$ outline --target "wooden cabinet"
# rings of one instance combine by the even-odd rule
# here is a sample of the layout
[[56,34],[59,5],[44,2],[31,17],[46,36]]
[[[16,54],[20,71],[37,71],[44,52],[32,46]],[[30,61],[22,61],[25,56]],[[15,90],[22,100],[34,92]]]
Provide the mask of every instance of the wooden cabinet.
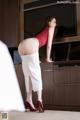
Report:
[[80,66],[65,66],[65,65],[61,67],[58,67],[60,66],[53,64],[55,63],[41,63],[42,72],[43,84],[43,98],[44,104],[47,109],[51,109],[66,110],[80,110]]
[[[80,66],[64,66],[60,67],[54,63],[41,63],[42,76],[43,88],[43,99],[44,105],[46,109],[50,109],[55,110],[55,109],[60,110],[80,110]],[[23,74],[21,64],[17,64],[19,65],[15,65],[15,67],[16,71],[20,86],[22,94],[22,95],[25,101],[26,94],[25,83]],[[35,103],[36,98],[36,94],[32,94],[34,95],[33,99]]]

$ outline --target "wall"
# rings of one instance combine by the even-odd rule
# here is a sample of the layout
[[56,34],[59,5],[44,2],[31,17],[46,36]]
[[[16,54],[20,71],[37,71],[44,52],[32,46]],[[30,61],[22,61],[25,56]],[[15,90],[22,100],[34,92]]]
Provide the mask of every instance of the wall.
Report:
[[0,39],[8,45],[8,47],[14,47],[18,46],[19,42],[24,39],[24,21],[23,23],[24,19],[23,10],[24,5],[22,4],[30,2],[33,0],[0,0]]
[[9,47],[13,47],[18,45],[17,44],[19,37],[19,27],[18,29],[19,22],[18,24],[19,16],[18,18],[19,14],[19,0],[0,0],[1,4],[0,5],[1,5],[0,10],[2,8],[1,14],[2,14],[1,18],[2,22],[1,20],[1,26],[2,24],[1,29],[2,32],[1,35],[2,33],[1,38]]

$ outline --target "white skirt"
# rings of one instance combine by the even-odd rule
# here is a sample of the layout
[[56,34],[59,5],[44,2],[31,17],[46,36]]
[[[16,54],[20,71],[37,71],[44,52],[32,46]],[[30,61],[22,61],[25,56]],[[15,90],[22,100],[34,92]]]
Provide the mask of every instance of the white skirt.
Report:
[[4,43],[0,41],[0,111],[11,111],[15,110],[20,111],[25,111],[25,110],[22,98],[21,93],[18,82],[14,67],[12,60],[7,47]]
[[29,80],[31,79],[32,86],[32,90],[35,92],[41,90],[42,90],[42,81],[41,70],[39,60],[39,56],[38,52],[36,52],[34,53],[29,55],[25,55],[21,56],[22,60],[22,66],[25,79],[25,83],[27,92],[29,92],[30,87],[29,89],[29,82],[30,84]]

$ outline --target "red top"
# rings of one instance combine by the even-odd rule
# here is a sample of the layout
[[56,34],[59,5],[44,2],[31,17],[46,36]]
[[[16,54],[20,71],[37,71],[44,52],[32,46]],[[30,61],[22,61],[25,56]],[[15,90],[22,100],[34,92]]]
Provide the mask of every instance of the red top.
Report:
[[46,44],[48,40],[48,32],[49,28],[47,27],[45,27],[39,34],[35,36],[38,40],[39,42],[39,47],[41,47],[45,45],[46,45]]

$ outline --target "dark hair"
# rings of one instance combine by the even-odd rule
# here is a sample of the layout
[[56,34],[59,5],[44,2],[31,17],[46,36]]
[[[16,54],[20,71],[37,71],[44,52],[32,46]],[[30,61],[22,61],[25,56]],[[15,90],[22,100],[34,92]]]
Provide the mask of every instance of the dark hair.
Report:
[[46,25],[48,25],[48,23],[55,17],[51,16],[48,16],[46,19]]

